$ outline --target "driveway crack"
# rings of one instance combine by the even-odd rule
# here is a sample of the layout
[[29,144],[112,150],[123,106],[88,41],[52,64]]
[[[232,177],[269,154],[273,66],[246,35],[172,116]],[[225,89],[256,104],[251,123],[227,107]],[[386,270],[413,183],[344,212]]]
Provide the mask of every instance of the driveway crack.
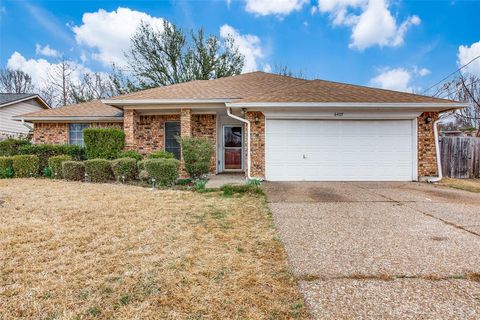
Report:
[[416,202],[414,201],[399,201],[391,198],[382,194],[374,192],[369,189],[360,186],[355,184],[355,187],[359,188],[363,190],[384,198],[390,201],[390,202],[394,202],[400,205],[405,205],[409,208],[426,216],[437,220],[445,224],[466,232],[478,237],[480,237],[480,234],[478,233],[465,228],[465,227],[456,224],[446,220],[438,217],[430,213],[426,212],[414,207],[408,205],[408,203]]

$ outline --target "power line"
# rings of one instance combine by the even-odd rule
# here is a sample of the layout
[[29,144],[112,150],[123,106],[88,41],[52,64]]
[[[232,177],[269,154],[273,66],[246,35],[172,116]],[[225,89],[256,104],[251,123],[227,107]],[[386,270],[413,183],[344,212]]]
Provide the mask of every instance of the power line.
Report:
[[467,63],[448,75],[444,78],[433,85],[427,89],[422,92],[422,94],[424,94],[434,87],[441,83],[447,79],[469,65],[476,60],[480,58],[480,55],[478,55]]
[[[454,90],[442,93],[441,91],[440,94],[438,97],[438,98],[442,98],[442,99],[447,97],[451,95],[452,94],[457,93],[461,90],[463,89],[463,85],[461,88],[458,88]],[[475,80],[466,85],[467,87],[479,82],[480,82],[480,79],[476,79],[478,80]],[[433,97],[435,97],[434,95]],[[441,95],[443,96],[440,96]]]

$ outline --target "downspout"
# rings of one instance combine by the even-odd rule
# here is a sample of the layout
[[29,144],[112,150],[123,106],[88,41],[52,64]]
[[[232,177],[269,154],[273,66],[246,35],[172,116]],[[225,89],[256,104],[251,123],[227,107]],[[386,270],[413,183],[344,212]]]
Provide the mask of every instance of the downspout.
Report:
[[434,177],[430,178],[427,180],[429,183],[433,183],[441,181],[443,177],[442,172],[441,159],[439,142],[438,135],[438,129],[437,125],[440,120],[436,120],[433,125],[434,129],[434,135],[435,145],[436,155],[437,167],[438,177]]
[[22,117],[21,122],[21,124],[29,129],[30,133],[31,132],[33,131],[33,127],[26,123],[25,122],[25,121]]
[[232,118],[242,122],[246,124],[247,126],[247,177],[249,180],[252,179],[251,174],[251,152],[250,144],[251,138],[250,140],[251,125],[250,121],[247,120],[243,118],[237,116],[231,113],[231,109],[230,107],[226,107],[227,115]]

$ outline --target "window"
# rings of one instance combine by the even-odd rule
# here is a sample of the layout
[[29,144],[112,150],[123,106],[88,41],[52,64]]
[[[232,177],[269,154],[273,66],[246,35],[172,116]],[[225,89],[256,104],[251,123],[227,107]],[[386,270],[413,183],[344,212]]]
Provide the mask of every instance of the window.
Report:
[[165,151],[173,153],[175,156],[175,158],[180,160],[181,156],[181,149],[180,144],[177,139],[180,135],[180,123],[178,122],[166,122],[165,125]]
[[73,123],[69,124],[69,144],[77,145],[82,146],[84,145],[83,138],[83,131],[84,129],[89,127],[89,124],[77,123]]

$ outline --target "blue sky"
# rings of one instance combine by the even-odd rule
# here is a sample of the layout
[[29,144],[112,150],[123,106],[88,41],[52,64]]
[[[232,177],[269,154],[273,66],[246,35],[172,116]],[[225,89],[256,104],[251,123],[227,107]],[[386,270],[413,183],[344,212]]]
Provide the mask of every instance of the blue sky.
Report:
[[[141,19],[160,25],[163,18],[186,30],[204,27],[207,32],[220,36],[232,34],[247,58],[246,70],[274,70],[276,65],[286,65],[294,71],[299,70],[308,77],[409,91],[421,92],[480,53],[480,1],[399,1],[377,0],[319,0],[171,1],[79,1],[22,1],[0,0],[0,65],[29,71],[38,83],[61,54],[78,63],[77,72],[107,71],[111,62],[124,63],[122,51],[128,48],[128,39]],[[480,60],[470,66],[470,71],[480,74]]]

